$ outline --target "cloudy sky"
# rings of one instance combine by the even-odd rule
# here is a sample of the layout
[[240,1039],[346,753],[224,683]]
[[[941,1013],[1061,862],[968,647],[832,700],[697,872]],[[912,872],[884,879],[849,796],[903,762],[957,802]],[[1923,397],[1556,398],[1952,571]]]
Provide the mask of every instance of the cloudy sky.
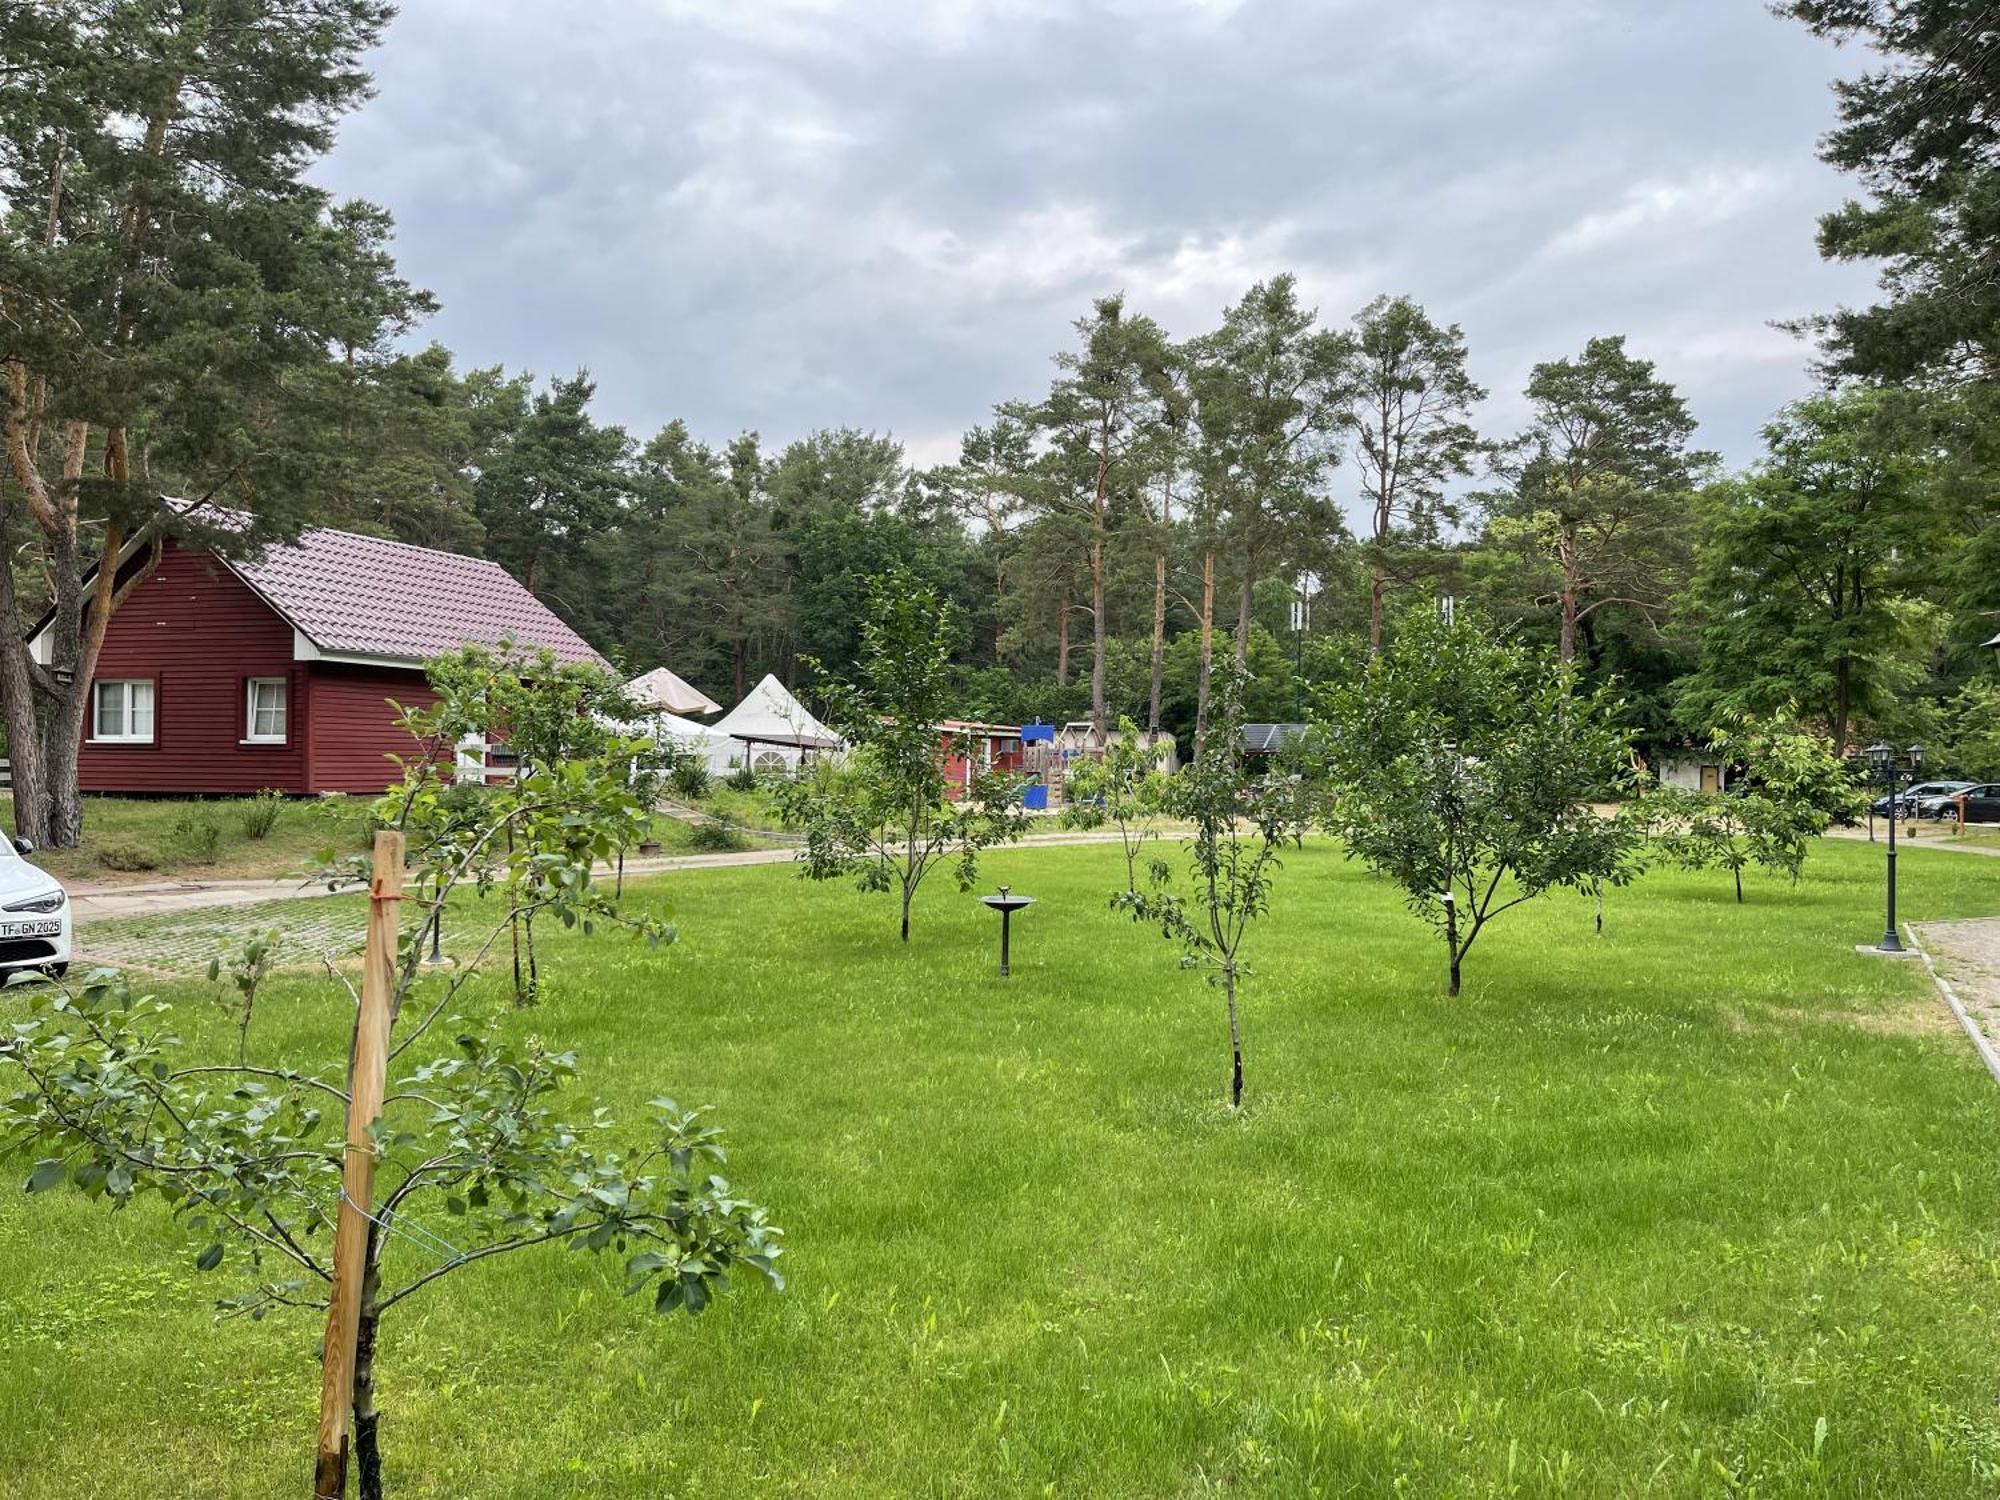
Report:
[[443,300],[429,331],[470,362],[597,376],[602,413],[644,436],[675,415],[715,442],[750,427],[777,443],[822,425],[893,431],[920,461],[944,460],[998,399],[1037,394],[1074,318],[1112,289],[1183,337],[1205,330],[1252,281],[1289,268],[1328,318],[1343,320],[1376,292],[1406,292],[1465,329],[1495,433],[1517,425],[1526,370],[1601,333],[1621,332],[1690,396],[1708,445],[1747,461],[1764,417],[1808,386],[1805,350],[1770,321],[1866,297],[1869,273],[1818,261],[1813,221],[1850,189],[1812,155],[1833,114],[1828,80],[1863,64],[1749,0],[409,0],[373,63],[380,94],[346,125],[323,179],[395,212],[402,268]]

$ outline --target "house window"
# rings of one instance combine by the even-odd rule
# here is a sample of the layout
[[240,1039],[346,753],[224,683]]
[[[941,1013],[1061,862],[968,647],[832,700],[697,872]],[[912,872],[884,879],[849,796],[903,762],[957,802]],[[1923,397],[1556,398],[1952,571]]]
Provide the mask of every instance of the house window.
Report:
[[145,680],[99,680],[94,685],[94,741],[116,743],[151,743],[154,738],[155,710],[155,691],[153,682]]
[[287,740],[287,681],[282,678],[253,678],[248,680],[245,741],[250,743],[281,744]]

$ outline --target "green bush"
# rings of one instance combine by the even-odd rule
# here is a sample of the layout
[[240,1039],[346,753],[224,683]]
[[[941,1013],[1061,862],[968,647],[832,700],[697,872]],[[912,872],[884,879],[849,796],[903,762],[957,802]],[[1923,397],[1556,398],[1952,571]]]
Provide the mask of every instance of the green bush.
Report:
[[142,845],[126,841],[115,841],[99,845],[94,852],[99,864],[109,870],[123,872],[138,872],[156,870],[159,866],[159,857],[154,851]]
[[282,792],[267,787],[241,806],[239,813],[239,825],[245,838],[254,841],[262,840],[272,832],[280,818],[286,799]]
[[702,852],[732,852],[744,849],[747,842],[729,825],[716,822],[702,822],[692,826],[689,847]]
[[213,864],[220,854],[223,838],[223,829],[212,810],[200,804],[192,804],[178,814],[170,828],[169,847],[178,862],[194,864]]
[[697,800],[708,795],[711,790],[713,778],[707,765],[699,759],[688,757],[677,761],[669,771],[668,782],[674,794],[685,800]]
[[[455,780],[439,792],[439,804],[457,824],[468,826],[479,823],[483,808],[489,799],[492,789],[476,781]],[[372,839],[372,817],[367,820],[371,825],[369,831]]]
[[756,790],[759,784],[758,775],[750,765],[746,764],[734,769],[724,783],[733,790],[748,792]]

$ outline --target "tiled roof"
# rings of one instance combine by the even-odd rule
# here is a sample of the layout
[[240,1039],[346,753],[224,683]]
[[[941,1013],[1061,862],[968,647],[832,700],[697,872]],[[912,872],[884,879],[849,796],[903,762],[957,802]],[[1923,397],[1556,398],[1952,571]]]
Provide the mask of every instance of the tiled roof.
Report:
[[561,661],[608,664],[583,640],[497,563],[400,542],[324,528],[304,530],[295,543],[273,545],[255,559],[230,565],[321,652],[421,662],[469,643],[498,647],[506,639],[527,650],[548,649]]
[[1245,723],[1241,729],[1243,747],[1252,754],[1273,754],[1291,740],[1305,734],[1307,727],[1304,723]]

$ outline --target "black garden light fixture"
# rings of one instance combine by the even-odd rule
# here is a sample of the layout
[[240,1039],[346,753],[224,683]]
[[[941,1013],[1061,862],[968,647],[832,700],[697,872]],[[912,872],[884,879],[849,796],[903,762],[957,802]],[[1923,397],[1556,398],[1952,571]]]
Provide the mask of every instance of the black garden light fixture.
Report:
[[1010,887],[1001,884],[996,895],[979,897],[981,901],[1001,914],[1001,935],[999,972],[1001,977],[1010,977],[1010,930],[1011,914],[1034,903],[1035,898],[1010,894]]
[[1896,912],[1897,892],[1897,853],[1898,799],[1902,772],[1907,768],[1913,779],[1922,769],[1924,754],[1922,745],[1911,745],[1902,753],[1884,742],[1868,746],[1865,753],[1871,767],[1883,781],[1888,799],[1887,883],[1886,923],[1884,936],[1876,951],[1897,955],[1906,951],[1899,938]]

